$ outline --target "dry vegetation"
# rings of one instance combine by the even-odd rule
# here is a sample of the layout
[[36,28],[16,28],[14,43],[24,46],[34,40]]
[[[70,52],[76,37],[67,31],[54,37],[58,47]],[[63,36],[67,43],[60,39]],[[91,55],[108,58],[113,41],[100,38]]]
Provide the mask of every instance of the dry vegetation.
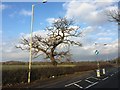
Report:
[[[76,72],[81,72],[85,71],[94,70],[97,68],[96,62],[80,62],[72,63],[74,62],[68,63],[62,63],[60,64],[56,67],[55,68],[52,64],[48,63],[40,63],[34,62],[36,63],[33,63],[32,67],[31,78],[32,82],[36,81],[37,80],[41,80],[50,78],[54,75],[56,77],[63,75],[74,74]],[[2,82],[3,86],[10,86],[23,83],[27,83],[28,68],[28,64],[26,63],[17,63],[17,65],[15,61],[15,63],[8,62],[10,63],[3,63],[2,70]],[[109,63],[101,62],[100,65],[101,69],[103,67],[111,67],[113,66]]]

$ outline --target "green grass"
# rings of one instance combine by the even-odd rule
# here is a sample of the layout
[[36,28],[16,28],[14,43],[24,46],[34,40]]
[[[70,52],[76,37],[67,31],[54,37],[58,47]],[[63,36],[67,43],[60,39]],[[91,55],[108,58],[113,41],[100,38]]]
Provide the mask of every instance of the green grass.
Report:
[[[2,70],[8,70],[21,69],[27,69],[28,67],[28,65],[2,65]],[[31,66],[34,70],[34,68],[42,68],[51,67],[55,67],[52,65],[33,65]],[[75,67],[77,65],[72,64],[74,65],[59,65],[56,67]]]

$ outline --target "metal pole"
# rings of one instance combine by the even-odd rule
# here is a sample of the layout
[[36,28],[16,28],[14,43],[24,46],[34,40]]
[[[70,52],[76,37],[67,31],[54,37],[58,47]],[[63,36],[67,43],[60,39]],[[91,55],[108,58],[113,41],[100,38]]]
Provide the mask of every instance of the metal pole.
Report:
[[32,12],[31,21],[31,25],[30,38],[30,52],[29,61],[29,65],[28,78],[28,83],[30,83],[30,80],[31,76],[30,78],[31,73],[31,69],[32,57],[32,37],[33,27],[34,15],[34,5],[32,5]]
[[[96,70],[97,74],[97,77],[100,77],[100,68],[98,58],[96,59],[97,63],[97,72]],[[99,51],[97,50],[95,51],[96,57],[97,57],[99,53]],[[95,43],[95,47],[97,44],[98,43]]]
[[97,60],[97,65],[99,70],[100,68],[100,67],[99,64],[100,66],[98,59]]
[[[100,65],[97,57],[97,69],[98,67],[97,72],[97,77],[100,77]],[[98,55],[99,54],[95,55],[98,56]]]

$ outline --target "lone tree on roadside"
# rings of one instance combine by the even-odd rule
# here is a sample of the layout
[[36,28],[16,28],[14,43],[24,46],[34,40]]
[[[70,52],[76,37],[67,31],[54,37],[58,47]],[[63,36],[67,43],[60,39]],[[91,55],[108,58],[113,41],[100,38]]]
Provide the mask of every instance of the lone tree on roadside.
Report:
[[[47,37],[43,37],[39,35],[33,35],[32,40],[32,54],[34,58],[35,56],[35,58],[39,56],[40,54],[41,56],[41,51],[46,57],[44,58],[49,58],[51,61],[53,65],[57,65],[57,61],[66,56],[70,53],[69,50],[60,51],[56,49],[59,48],[59,45],[65,45],[67,46],[72,45],[76,45],[81,46],[83,45],[79,42],[74,41],[69,38],[75,37],[79,37],[81,36],[81,32],[79,31],[79,27],[77,26],[73,26],[74,24],[74,20],[68,20],[68,19],[64,17],[65,18],[60,18],[56,20],[54,20],[51,26],[46,28],[45,30],[48,32]],[[18,45],[15,47],[19,48],[23,50],[30,50],[30,38],[28,38],[22,37],[19,45]]]

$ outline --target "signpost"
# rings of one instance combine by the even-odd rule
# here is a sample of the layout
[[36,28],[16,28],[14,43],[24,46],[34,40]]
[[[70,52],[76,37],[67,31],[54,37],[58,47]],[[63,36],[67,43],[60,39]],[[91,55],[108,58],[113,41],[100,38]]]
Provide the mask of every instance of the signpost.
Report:
[[[97,77],[100,77],[100,72],[99,63],[97,59],[97,68],[98,66],[97,73]],[[100,53],[99,52],[97,49],[95,52],[96,56]]]
[[[100,77],[100,66],[98,60],[97,61],[97,68],[98,66],[97,73],[97,77]],[[105,68],[102,69],[102,74],[105,75]],[[98,52],[100,51],[96,50],[95,51],[96,56],[100,53]],[[108,44],[100,44],[106,46]],[[95,45],[98,45],[98,43],[95,43]]]
[[96,49],[95,54],[98,55],[99,53],[98,49],[97,51]]

